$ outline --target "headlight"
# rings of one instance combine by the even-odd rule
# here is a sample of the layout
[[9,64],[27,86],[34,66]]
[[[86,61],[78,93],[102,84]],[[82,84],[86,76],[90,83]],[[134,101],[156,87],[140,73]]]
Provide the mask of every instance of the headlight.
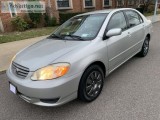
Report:
[[49,80],[60,77],[64,75],[69,71],[70,65],[71,64],[65,63],[60,63],[56,64],[50,65],[49,66],[42,68],[34,72],[31,78],[33,80]]

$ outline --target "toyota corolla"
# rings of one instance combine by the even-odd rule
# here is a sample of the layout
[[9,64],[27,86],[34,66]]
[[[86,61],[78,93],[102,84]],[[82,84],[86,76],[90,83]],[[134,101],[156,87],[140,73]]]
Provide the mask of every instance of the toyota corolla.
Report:
[[26,101],[33,104],[44,106],[56,106],[61,105],[70,101],[77,98],[81,100],[86,102],[90,102],[96,99],[100,94],[102,90],[105,77],[106,77],[117,68],[125,62],[134,56],[138,55],[142,57],[146,56],[149,50],[149,44],[151,37],[152,29],[152,25],[151,21],[147,20],[141,13],[134,9],[128,8],[122,8],[120,9],[116,9],[96,11],[82,14],[73,17],[60,26],[56,31],[46,38],[18,52],[12,60],[10,67],[7,71],[7,75],[9,78],[9,82],[10,90]]

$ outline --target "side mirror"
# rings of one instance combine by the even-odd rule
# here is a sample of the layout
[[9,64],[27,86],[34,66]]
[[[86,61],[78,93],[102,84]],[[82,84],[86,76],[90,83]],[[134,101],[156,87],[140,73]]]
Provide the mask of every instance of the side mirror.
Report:
[[120,28],[115,28],[110,30],[106,33],[106,37],[110,37],[114,36],[121,35],[122,31],[122,29]]

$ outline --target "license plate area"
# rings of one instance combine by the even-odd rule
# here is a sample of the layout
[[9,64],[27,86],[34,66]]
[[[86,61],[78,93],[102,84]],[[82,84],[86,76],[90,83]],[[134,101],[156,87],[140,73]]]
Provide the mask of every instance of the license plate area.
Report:
[[17,90],[15,86],[13,84],[9,83],[9,87],[11,92],[15,94],[17,94]]

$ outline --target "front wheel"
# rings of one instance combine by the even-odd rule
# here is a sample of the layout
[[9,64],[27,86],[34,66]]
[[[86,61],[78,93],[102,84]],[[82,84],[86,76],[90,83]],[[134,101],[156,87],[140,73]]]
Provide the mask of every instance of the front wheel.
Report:
[[145,38],[141,51],[137,54],[141,57],[145,57],[148,53],[149,49],[149,38],[147,37]]
[[97,65],[93,65],[86,69],[80,81],[78,92],[78,98],[81,100],[86,102],[90,102],[94,100],[98,97],[101,92],[103,87],[104,75],[103,70]]

